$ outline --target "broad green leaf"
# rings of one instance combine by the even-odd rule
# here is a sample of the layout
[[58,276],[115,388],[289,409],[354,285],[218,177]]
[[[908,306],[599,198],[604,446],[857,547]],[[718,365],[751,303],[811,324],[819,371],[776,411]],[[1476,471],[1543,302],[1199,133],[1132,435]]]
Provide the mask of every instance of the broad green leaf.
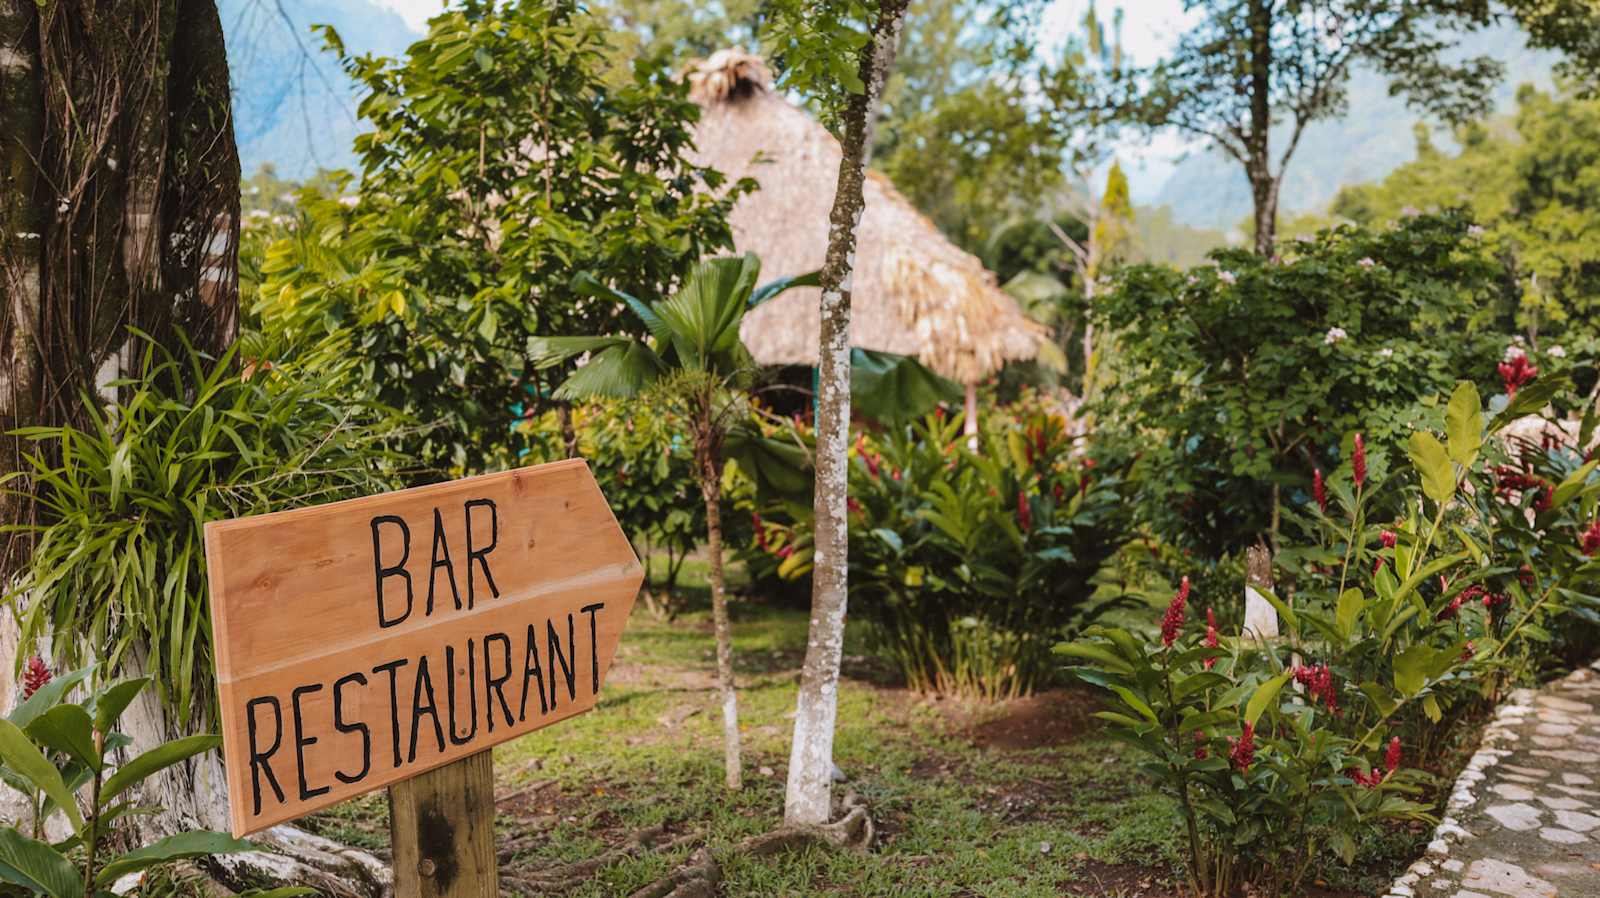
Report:
[[1452,395],[1446,410],[1446,428],[1449,458],[1464,467],[1470,467],[1476,458],[1482,441],[1481,399],[1475,386],[1469,381],[1461,381]]
[[1364,596],[1359,588],[1349,588],[1339,598],[1337,607],[1336,616],[1339,632],[1344,639],[1349,639],[1352,634],[1366,603]]
[[171,836],[145,847],[124,854],[111,861],[96,874],[95,885],[104,887],[109,885],[122,876],[169,860],[248,851],[256,847],[251,843],[222,833],[209,831],[192,831]]
[[25,728],[24,733],[36,742],[52,750],[69,755],[92,769],[97,769],[101,766],[100,753],[96,748],[93,734],[95,727],[88,714],[82,707],[74,704],[63,704],[50,709],[36,719]]
[[20,728],[26,727],[30,722],[49,708],[55,706],[72,688],[91,674],[95,667],[90,666],[57,677],[38,689],[31,697],[17,706],[6,718]]
[[140,677],[119,681],[107,687],[96,696],[93,705],[94,727],[102,732],[111,732],[123,712],[132,701],[151,681],[149,677]]
[[101,789],[101,801],[106,802],[160,770],[217,747],[221,741],[219,737],[212,735],[198,735],[183,738],[157,746],[131,760],[106,779]]
[[1123,686],[1113,684],[1109,687],[1131,708],[1153,723],[1159,723],[1159,719],[1148,703],[1131,690]]
[[0,827],[0,879],[55,898],[84,898],[84,889],[81,877],[71,862],[47,844],[30,838],[9,827]]
[[1586,481],[1600,463],[1600,458],[1587,462],[1561,482],[1553,492],[1551,498],[1552,507],[1559,508],[1582,490]]
[[73,796],[56,768],[15,724],[7,720],[0,720],[0,757],[11,770],[28,780],[59,806],[72,822],[75,830],[83,827],[83,820]]
[[1442,718],[1442,711],[1435,696],[1432,694],[1425,696],[1422,702],[1422,706],[1425,713],[1430,722],[1437,724]]
[[1425,494],[1437,503],[1446,503],[1455,493],[1455,471],[1450,457],[1444,446],[1432,434],[1420,430],[1413,433],[1408,443],[1408,453],[1413,464],[1422,477]]
[[1262,684],[1252,696],[1246,706],[1245,715],[1245,721],[1254,725],[1261,715],[1276,699],[1281,689],[1292,675],[1292,670],[1285,671]]
[[1394,671],[1395,685],[1404,698],[1409,698],[1416,695],[1426,685],[1427,673],[1434,660],[1434,650],[1428,645],[1413,645],[1396,656],[1394,662]]
[[1133,667],[1127,661],[1100,645],[1081,643],[1061,643],[1054,647],[1054,653],[1088,661],[1121,674],[1133,674]]

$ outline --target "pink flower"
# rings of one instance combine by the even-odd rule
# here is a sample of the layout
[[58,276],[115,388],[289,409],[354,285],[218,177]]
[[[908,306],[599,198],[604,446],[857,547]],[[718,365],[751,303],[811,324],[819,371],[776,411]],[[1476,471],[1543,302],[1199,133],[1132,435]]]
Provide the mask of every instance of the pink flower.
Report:
[[1254,738],[1254,725],[1247,722],[1243,724],[1241,736],[1239,738],[1230,740],[1232,746],[1230,754],[1230,761],[1236,769],[1242,772],[1247,770],[1253,761],[1255,749]]
[[1358,490],[1361,488],[1366,478],[1367,470],[1366,456],[1363,437],[1360,432],[1354,435],[1354,450],[1352,456],[1352,467],[1355,484]]
[[1190,591],[1190,581],[1186,574],[1181,581],[1180,588],[1172,600],[1163,617],[1161,628],[1162,643],[1166,647],[1170,647],[1176,640],[1185,622],[1185,609]]
[[34,693],[52,680],[52,672],[39,656],[35,655],[28,661],[23,674],[23,696],[25,700],[32,697]]
[[1402,757],[1402,747],[1400,738],[1396,736],[1390,740],[1384,758],[1386,774],[1393,774],[1399,767]]
[[1319,468],[1314,470],[1313,487],[1313,496],[1320,509],[1324,514],[1327,512],[1328,500],[1324,478],[1322,471]]

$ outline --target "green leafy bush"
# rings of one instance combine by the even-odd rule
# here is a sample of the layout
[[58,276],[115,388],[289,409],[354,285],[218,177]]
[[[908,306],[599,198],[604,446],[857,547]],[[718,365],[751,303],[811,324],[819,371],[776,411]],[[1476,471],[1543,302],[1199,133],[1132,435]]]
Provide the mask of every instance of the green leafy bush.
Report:
[[1062,418],[1032,411],[1018,421],[995,418],[976,453],[967,448],[959,418],[932,414],[918,423],[859,438],[852,452],[850,574],[852,614],[868,620],[879,647],[900,667],[912,687],[996,699],[1028,693],[1049,675],[1049,651],[1066,624],[1093,612],[1091,577],[1126,537],[1120,477],[1073,456]]
[[1281,248],[1282,258],[1231,250],[1214,253],[1213,264],[1184,272],[1149,265],[1124,269],[1111,290],[1096,299],[1095,318],[1113,336],[1099,368],[1106,387],[1094,407],[1097,453],[1132,459],[1141,516],[1162,538],[1215,558],[1281,530],[1280,511],[1310,495],[1313,471],[1348,464],[1350,446],[1336,436],[1362,429],[1375,447],[1402,443],[1432,397],[1444,394],[1463,376],[1491,384],[1494,372],[1480,362],[1498,355],[1504,340],[1494,327],[1509,324],[1514,301],[1504,268],[1465,218],[1448,215],[1408,218],[1389,231],[1341,227]]
[[[1593,462],[1571,464],[1570,451],[1548,451],[1545,469],[1561,478],[1508,480],[1496,436],[1514,419],[1541,411],[1565,386],[1554,377],[1509,396],[1496,397],[1486,413],[1472,384],[1459,384],[1443,413],[1443,440],[1427,429],[1414,430],[1406,443],[1410,466],[1380,479],[1381,459],[1368,459],[1361,436],[1353,437],[1349,471],[1322,483],[1301,517],[1315,542],[1281,554],[1294,594],[1268,597],[1280,614],[1284,638],[1227,637],[1208,610],[1206,627],[1186,626],[1192,595],[1186,578],[1154,636],[1101,627],[1058,651],[1081,662],[1078,676],[1111,692],[1116,710],[1101,713],[1118,735],[1150,755],[1147,771],[1179,802],[1186,830],[1189,884],[1196,895],[1224,896],[1246,882],[1259,894],[1300,894],[1312,867],[1327,854],[1352,862],[1361,838],[1386,819],[1427,819],[1431,805],[1418,800],[1433,781],[1402,762],[1430,765],[1442,730],[1461,720],[1463,711],[1528,673],[1561,615],[1600,608],[1592,592],[1600,566],[1589,556],[1600,549],[1600,524],[1593,523],[1600,486]],[[1386,519],[1375,509],[1409,508],[1403,520]],[[1577,444],[1585,445],[1594,428],[1591,413]]]
[[[221,744],[213,734],[192,736],[153,747],[114,767],[112,753],[130,747],[131,739],[114,729],[124,710],[151,683],[149,678],[126,679],[95,687],[82,702],[67,701],[67,695],[94,673],[91,667],[56,678],[35,658],[23,700],[0,724],[0,780],[24,793],[35,811],[33,833],[0,823],[0,894],[32,894],[58,898],[94,898],[105,894],[117,879],[169,861],[249,850],[252,845],[219,832],[195,831],[176,834],[144,847],[117,852],[116,826],[125,817],[141,812],[130,792],[148,777]],[[59,814],[69,823],[71,835],[58,843],[43,842],[43,822]],[[293,888],[272,893],[274,898],[310,893]],[[88,802],[80,808],[79,791],[88,791]]]
[[35,542],[29,561],[4,597],[20,615],[24,646],[48,635],[58,660],[72,667],[98,661],[109,670],[119,669],[134,646],[170,707],[209,721],[214,710],[213,667],[203,531],[205,522],[366,495],[392,488],[394,461],[378,444],[390,427],[377,411],[337,395],[339,380],[323,368],[303,369],[288,365],[238,368],[236,348],[219,359],[208,358],[186,345],[177,354],[140,337],[135,375],[109,384],[117,399],[83,396],[86,427],[35,427],[19,432],[37,445],[25,473],[38,493],[39,522],[6,528]]

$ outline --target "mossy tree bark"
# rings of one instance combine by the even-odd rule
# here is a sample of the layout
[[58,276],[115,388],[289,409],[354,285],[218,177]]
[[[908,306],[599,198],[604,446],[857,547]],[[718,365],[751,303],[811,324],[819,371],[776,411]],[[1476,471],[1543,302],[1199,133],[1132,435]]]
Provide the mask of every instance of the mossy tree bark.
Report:
[[[183,336],[204,352],[219,353],[234,339],[238,316],[237,258],[240,170],[234,138],[223,31],[214,0],[0,0],[0,304],[0,433],[22,426],[82,423],[83,401],[123,371],[132,327],[175,349]],[[144,840],[191,827],[227,829],[221,762],[213,755],[174,769],[150,782],[143,803],[162,809],[158,814],[130,818]],[[150,693],[123,718],[140,751],[151,744],[211,727],[212,708],[171,709]],[[345,887],[349,875],[322,876],[285,858],[270,861],[281,874],[343,894],[374,894],[380,886]],[[0,524],[26,524],[37,518],[24,478],[0,504]],[[0,574],[8,581],[26,562],[31,543],[20,533],[9,538],[0,557]],[[50,449],[0,438],[0,474],[25,471],[22,452]],[[300,853],[339,854],[332,844],[317,844]],[[18,646],[18,661],[48,646]],[[137,674],[141,668],[136,654],[128,669],[114,674]],[[78,637],[63,631],[54,640]]]
[[787,780],[785,823],[812,827],[826,823],[831,815],[832,753],[848,588],[847,529],[851,289],[858,230],[865,205],[863,187],[876,109],[895,56],[909,0],[880,0],[871,40],[863,46],[858,58],[858,73],[865,90],[851,97],[843,118],[842,152],[821,281],[821,317],[815,475],[815,544],[812,609]]

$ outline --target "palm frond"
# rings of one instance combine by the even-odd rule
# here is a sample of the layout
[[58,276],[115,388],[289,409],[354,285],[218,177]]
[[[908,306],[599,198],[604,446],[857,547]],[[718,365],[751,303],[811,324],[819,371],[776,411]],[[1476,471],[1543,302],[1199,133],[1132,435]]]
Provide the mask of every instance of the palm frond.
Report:
[[553,367],[585,353],[601,351],[635,342],[632,338],[620,336],[602,337],[547,337],[533,338],[528,341],[528,356],[538,370],[543,370]]
[[573,278],[572,286],[579,293],[601,299],[610,299],[624,303],[644,324],[652,337],[664,344],[670,340],[670,334],[665,324],[652,308],[641,300],[629,294],[601,283],[586,271]]
[[653,307],[671,333],[670,341],[683,367],[702,370],[719,367],[717,356],[725,356],[739,346],[739,328],[750,292],[754,287],[760,264],[752,253],[741,257],[724,257],[708,260],[697,265],[676,293]]
[[819,269],[808,273],[785,278],[780,278],[758,287],[751,293],[748,303],[751,309],[778,296],[790,289],[800,287],[820,287],[820,280],[821,270]]
[[558,400],[581,400],[599,397],[624,398],[636,397],[669,370],[661,358],[645,344],[634,340],[625,340],[596,354],[561,385],[553,395]]

